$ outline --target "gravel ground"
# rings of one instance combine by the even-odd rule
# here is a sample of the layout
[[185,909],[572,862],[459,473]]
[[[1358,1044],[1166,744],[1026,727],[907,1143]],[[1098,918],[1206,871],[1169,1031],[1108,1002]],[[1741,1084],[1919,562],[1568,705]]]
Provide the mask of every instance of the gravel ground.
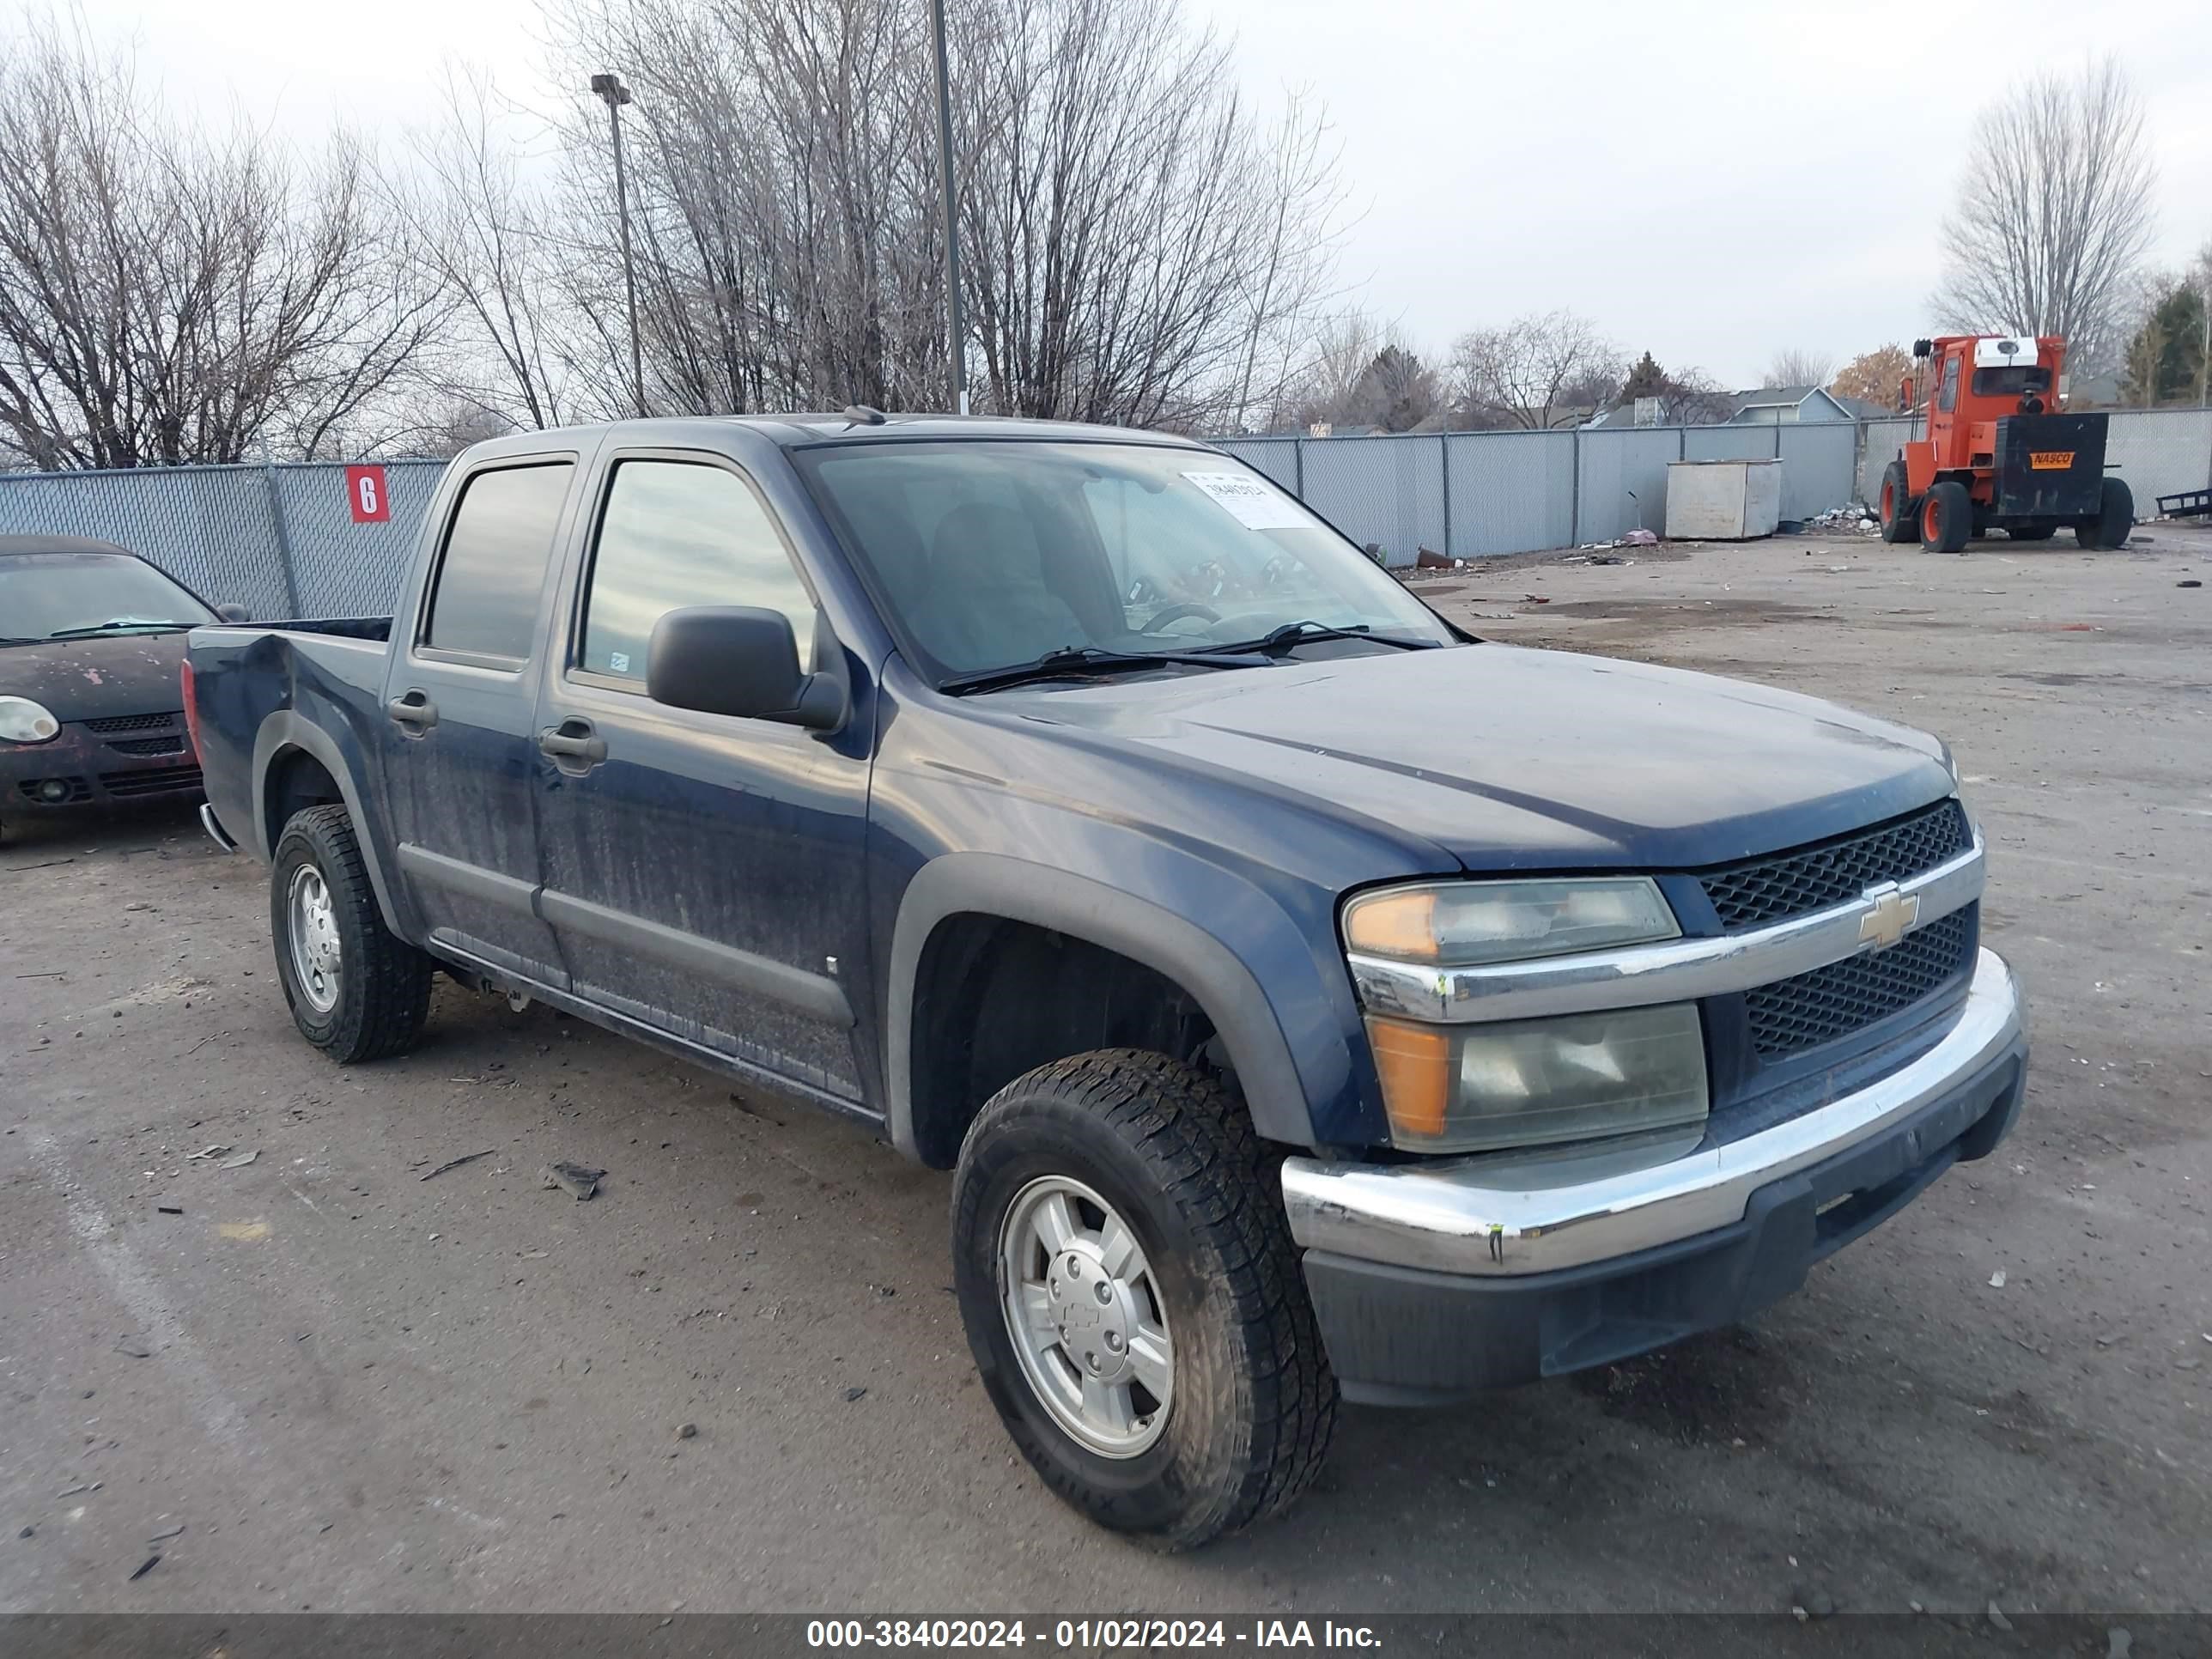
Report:
[[[1087,1528],[1018,1465],[975,1381],[947,1286],[945,1176],[912,1169],[854,1128],[756,1098],[580,1024],[441,987],[428,1040],[405,1060],[340,1072],[296,1040],[271,971],[262,872],[214,849],[184,811],[29,834],[0,855],[0,1610],[476,1609],[1155,1612],[1783,1608],[1808,1593],[1851,1609],[2200,1609],[2212,1603],[2209,1259],[2212,627],[2212,535],[2162,525],[2121,555],[1988,544],[1954,559],[1859,540],[1802,540],[1494,562],[1424,584],[1436,602],[1492,636],[1710,669],[1831,696],[1948,735],[1993,847],[1987,933],[2030,987],[2035,1059],[2023,1127],[1992,1160],[1957,1172],[1749,1327],[1447,1413],[1348,1411],[1322,1485],[1291,1516],[1196,1557],[1160,1558]],[[556,1157],[611,1172],[588,1205],[538,1184]]]

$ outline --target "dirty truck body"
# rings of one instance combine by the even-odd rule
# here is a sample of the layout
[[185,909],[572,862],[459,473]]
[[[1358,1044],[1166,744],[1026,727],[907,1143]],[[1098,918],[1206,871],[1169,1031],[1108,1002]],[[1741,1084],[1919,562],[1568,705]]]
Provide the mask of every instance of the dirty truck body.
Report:
[[1010,1432],[1052,1488],[1108,1525],[1192,1544],[1283,1506],[1317,1468],[1339,1400],[1429,1404],[1618,1358],[1749,1314],[2012,1126],[2026,1055],[2014,976],[1978,939],[1984,846],[1936,739],[1800,696],[1658,668],[1474,641],[1444,623],[1292,499],[1218,453],[1168,438],[1016,422],[797,418],[629,422],[481,445],[450,469],[395,618],[197,631],[187,665],[213,834],[269,861],[279,975],[303,1033],[342,1060],[397,1052],[422,1022],[433,967],[471,986],[531,996],[728,1074],[854,1117],[954,1178],[954,1273],[972,1349]]
[[[1956,552],[1991,529],[2002,529],[2012,540],[2044,540],[2069,527],[2084,549],[2115,549],[2125,545],[2133,521],[2133,497],[2125,482],[2106,471],[2107,416],[2060,411],[2066,344],[2062,337],[1946,337],[1916,342],[1916,359],[1924,366],[1916,392],[1925,402],[1922,425],[1884,471],[1877,511],[1885,539],[1900,543],[1917,537],[1929,551]],[[1905,399],[1910,406],[1917,387],[1908,380]]]

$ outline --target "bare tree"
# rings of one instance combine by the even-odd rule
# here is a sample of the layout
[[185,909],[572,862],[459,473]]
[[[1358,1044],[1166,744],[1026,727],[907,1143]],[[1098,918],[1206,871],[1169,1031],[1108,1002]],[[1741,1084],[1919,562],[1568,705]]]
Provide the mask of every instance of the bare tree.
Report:
[[1836,365],[1832,355],[1817,350],[1800,348],[1778,351],[1769,362],[1764,384],[1771,387],[1802,386],[1818,386],[1826,384]]
[[1954,210],[1942,228],[1946,271],[1933,303],[1947,325],[1965,331],[2065,336],[2076,373],[2108,367],[2121,341],[2120,311],[2130,277],[2154,235],[2154,169],[2140,102],[2117,59],[2109,57],[2089,64],[2073,80],[2040,75],[1983,112],[1978,119]]
[[248,128],[214,139],[170,124],[137,81],[130,58],[98,52],[82,33],[33,15],[0,59],[0,428],[18,456],[36,467],[107,467],[240,459],[263,443],[308,458],[327,453],[337,441],[374,443],[384,425],[378,412],[438,325],[440,296],[411,276],[404,227],[380,213],[370,156],[343,133],[316,161],[304,166]]
[[1470,427],[1504,426],[1542,429],[1575,423],[1613,404],[1626,376],[1624,354],[1588,320],[1568,310],[1523,317],[1504,327],[1468,332],[1456,343],[1452,364],[1454,387],[1462,418]]

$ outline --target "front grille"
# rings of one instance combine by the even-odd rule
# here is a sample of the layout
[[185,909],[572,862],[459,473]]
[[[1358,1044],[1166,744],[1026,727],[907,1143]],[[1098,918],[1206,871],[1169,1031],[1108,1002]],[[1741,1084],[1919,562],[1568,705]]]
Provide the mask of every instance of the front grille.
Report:
[[181,717],[177,713],[156,713],[126,716],[106,717],[88,720],[82,723],[90,731],[104,735],[135,732],[172,730]]
[[1746,999],[1754,1049],[1763,1060],[1784,1055],[1841,1037],[1907,1008],[1967,969],[1973,941],[1975,907],[1969,905],[1908,934],[1895,946],[1872,953],[1862,954],[1750,991]]
[[115,752],[138,757],[182,754],[185,750],[185,738],[179,734],[161,737],[118,740],[105,745]]
[[1967,850],[1973,842],[1962,805],[1954,797],[1884,825],[1785,854],[1751,860],[1702,874],[1699,878],[1726,931],[1747,928],[1853,900],[1877,884],[1909,879]]
[[118,799],[198,789],[202,784],[201,770],[197,765],[100,775],[100,781],[109,795]]

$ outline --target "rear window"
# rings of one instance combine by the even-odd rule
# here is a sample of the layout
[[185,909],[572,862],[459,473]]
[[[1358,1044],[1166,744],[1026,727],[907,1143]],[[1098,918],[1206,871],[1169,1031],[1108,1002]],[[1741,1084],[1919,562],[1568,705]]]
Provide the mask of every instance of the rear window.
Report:
[[574,467],[569,462],[503,468],[479,473],[468,481],[451,520],[422,643],[436,649],[520,661],[529,657],[542,582]]
[[2050,369],[2038,365],[2020,364],[2003,367],[1978,368],[1972,376],[1972,389],[1977,396],[2002,396],[2047,392],[2051,383]]

